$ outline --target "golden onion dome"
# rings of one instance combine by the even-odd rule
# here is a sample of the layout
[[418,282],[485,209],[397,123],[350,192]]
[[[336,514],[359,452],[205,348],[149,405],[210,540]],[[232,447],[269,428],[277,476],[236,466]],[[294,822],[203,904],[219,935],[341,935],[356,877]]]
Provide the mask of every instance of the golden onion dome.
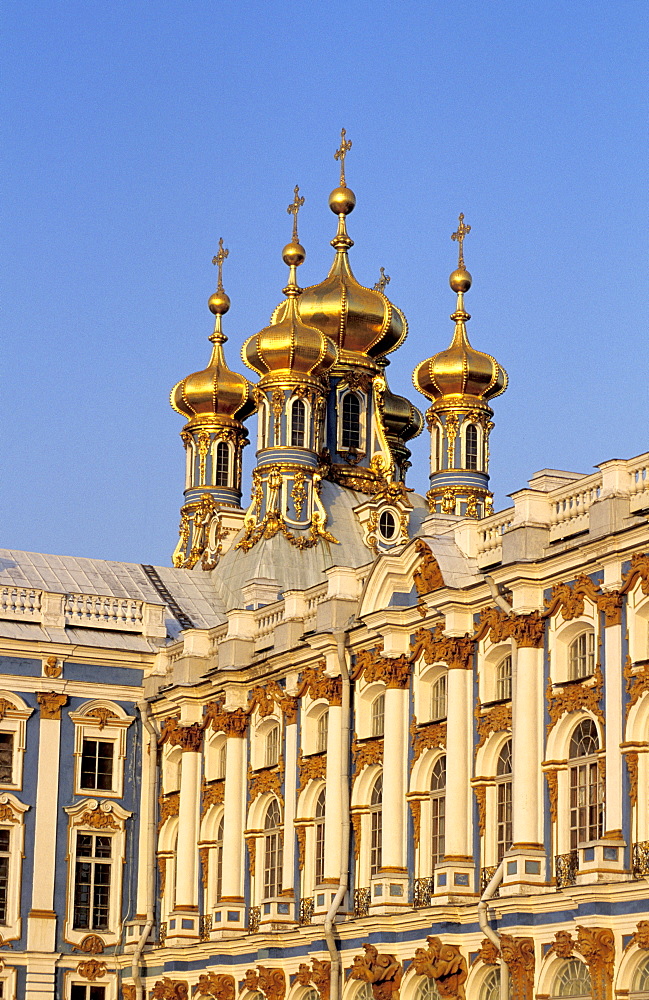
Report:
[[471,316],[464,310],[463,293],[471,287],[471,276],[465,267],[459,267],[450,277],[450,285],[457,293],[457,308],[450,318],[455,321],[455,332],[450,346],[419,365],[412,376],[416,388],[433,401],[450,398],[469,397],[472,402],[486,401],[502,393],[507,387],[508,377],[506,371],[491,355],[475,350],[470,344],[466,330],[466,323]]
[[328,275],[322,282],[304,289],[300,299],[300,312],[305,322],[315,325],[333,340],[341,352],[365,355],[373,359],[388,354],[402,344],[407,335],[407,322],[404,315],[381,290],[367,288],[357,281],[351,269],[347,250],[354,244],[346,232],[345,218],[355,207],[355,195],[349,188],[341,186],[332,192],[329,199],[329,206],[339,219],[338,231],[331,243],[336,250],[336,255]]
[[302,264],[306,256],[306,252],[299,242],[297,235],[297,212],[304,199],[299,199],[299,189],[296,185],[294,204],[288,208],[294,215],[293,239],[284,249],[282,255],[284,261],[289,267],[289,280],[284,292],[287,297],[276,309],[271,324],[249,338],[243,345],[242,357],[246,365],[263,377],[272,374],[279,374],[284,376],[317,377],[328,371],[338,358],[338,352],[334,342],[316,327],[304,322],[298,304],[301,289],[297,285],[296,268]]
[[383,410],[382,417],[387,435],[399,437],[403,441],[409,440],[419,435],[423,427],[423,415],[406,397],[393,393],[388,388],[383,395]]
[[215,316],[215,329],[209,339],[213,345],[212,355],[206,369],[192,374],[177,383],[171,391],[170,400],[172,406],[178,413],[191,419],[201,416],[226,418],[230,420],[242,421],[252,413],[256,407],[252,396],[253,388],[250,382],[243,376],[231,371],[225,361],[223,345],[227,340],[221,329],[221,318],[230,309],[230,300],[222,287],[221,272],[222,263],[229,251],[223,251],[221,239],[219,253],[213,262],[219,262],[219,279],[217,291],[208,299],[208,307]]

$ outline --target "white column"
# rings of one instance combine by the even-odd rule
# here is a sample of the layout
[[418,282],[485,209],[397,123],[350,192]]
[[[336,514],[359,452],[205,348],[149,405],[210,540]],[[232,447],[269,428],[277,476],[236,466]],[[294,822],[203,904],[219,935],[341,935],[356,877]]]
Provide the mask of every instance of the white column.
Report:
[[472,684],[472,670],[454,667],[448,671],[447,694],[447,747],[446,762],[447,776],[445,857],[459,860],[473,858],[470,784],[471,764]]
[[286,715],[287,721],[285,739],[285,787],[284,820],[283,857],[283,872],[282,883],[283,891],[287,894],[294,889],[295,843],[296,837],[294,825],[296,810],[297,778],[297,718],[293,721],[292,716]]
[[605,796],[605,832],[615,839],[622,838],[622,756],[620,745],[623,739],[622,704],[622,684],[623,680],[622,661],[622,633],[621,624],[615,623],[604,629],[605,656],[605,673],[606,761]]
[[222,882],[222,897],[224,901],[242,903],[244,899],[243,872],[245,814],[246,806],[246,761],[244,731],[236,734],[228,733],[226,756],[226,769],[224,799],[223,869]]
[[342,820],[341,803],[342,743],[342,707],[330,704],[328,717],[326,772],[325,825],[325,844],[324,875],[327,880],[338,882],[341,863],[341,824]]
[[188,750],[185,743],[182,748],[178,830],[176,872],[176,886],[174,910],[196,910],[198,903],[198,868],[197,839],[199,824],[201,757],[200,749],[195,751],[193,743]]
[[407,728],[408,689],[388,687],[385,693],[383,774],[382,813],[382,870],[397,872],[404,872],[406,868],[405,819],[406,802]]
[[513,840],[515,849],[542,848],[543,840],[542,780],[541,765],[543,750],[543,649],[519,646],[517,654],[517,674],[513,700],[512,748],[513,758]]
[[38,695],[41,711],[38,762],[38,780],[36,800],[34,852],[34,867],[31,906],[28,922],[28,950],[34,952],[52,952],[55,948],[56,916],[54,912],[54,897],[57,843],[56,838],[58,802],[60,742],[60,707],[67,702],[67,696],[51,692]]

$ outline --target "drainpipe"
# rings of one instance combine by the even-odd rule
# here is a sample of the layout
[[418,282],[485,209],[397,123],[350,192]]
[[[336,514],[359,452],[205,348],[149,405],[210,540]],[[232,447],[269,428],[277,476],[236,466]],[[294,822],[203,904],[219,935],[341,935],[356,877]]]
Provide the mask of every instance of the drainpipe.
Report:
[[149,735],[148,752],[146,758],[148,770],[148,793],[145,805],[147,842],[151,853],[146,872],[146,921],[132,957],[131,975],[134,983],[136,1000],[146,1000],[140,970],[141,956],[148,938],[153,927],[155,918],[154,906],[155,884],[156,816],[157,778],[157,733],[151,721],[148,702],[143,700],[137,704],[143,726]]
[[338,661],[342,677],[341,724],[342,745],[341,764],[341,864],[338,890],[332,901],[324,921],[324,934],[328,949],[331,963],[330,974],[330,1000],[340,1000],[341,967],[341,958],[336,943],[333,927],[336,914],[348,890],[349,882],[350,811],[349,768],[349,737],[351,708],[350,681],[345,652],[346,634],[343,630],[332,634],[336,642]]
[[[500,935],[488,922],[488,903],[493,897],[504,876],[505,858],[500,863],[494,875],[483,892],[478,907],[478,918],[480,927],[487,937],[495,946],[501,955],[500,970],[500,994],[501,1000],[509,1000],[509,969],[506,962],[502,958],[502,953],[500,943]],[[512,719],[517,718],[515,707],[515,701],[517,689],[517,656],[518,648],[515,640],[512,636],[511,643],[512,677]],[[512,608],[499,592],[493,578],[488,575],[483,575],[495,604],[506,614],[511,613]]]

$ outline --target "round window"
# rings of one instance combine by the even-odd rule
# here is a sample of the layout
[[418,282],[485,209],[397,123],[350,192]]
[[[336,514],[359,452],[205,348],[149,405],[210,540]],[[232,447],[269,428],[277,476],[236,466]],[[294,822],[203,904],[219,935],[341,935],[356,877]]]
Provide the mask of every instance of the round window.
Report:
[[393,539],[396,533],[396,521],[394,515],[391,511],[387,510],[381,513],[379,521],[379,530],[383,537],[387,540]]

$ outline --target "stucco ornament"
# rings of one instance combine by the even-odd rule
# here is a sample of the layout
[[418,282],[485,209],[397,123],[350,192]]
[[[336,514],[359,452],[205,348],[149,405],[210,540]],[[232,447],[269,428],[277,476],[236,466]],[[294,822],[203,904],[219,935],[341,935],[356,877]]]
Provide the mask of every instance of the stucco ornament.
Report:
[[315,986],[322,1000],[328,1000],[330,991],[330,980],[331,962],[323,962],[316,958],[312,958],[312,968],[306,963],[300,963],[297,975],[297,982],[301,985],[308,987]]
[[555,940],[550,948],[558,957],[566,959],[572,957],[575,947],[575,943],[570,932],[561,930],[555,933]]
[[186,981],[177,981],[164,977],[163,979],[156,982],[150,995],[153,1000],[188,1000],[189,994],[188,985]]
[[413,964],[417,973],[423,975],[435,981],[440,996],[444,998],[456,998],[463,1000],[465,993],[464,986],[467,976],[467,967],[465,959],[456,945],[443,944],[439,937],[427,936],[428,949],[418,948],[415,953]]
[[105,976],[107,967],[105,962],[100,962],[95,959],[91,959],[79,963],[77,967],[77,973],[82,977],[90,981],[94,981],[99,978]]
[[591,975],[592,991],[593,1000],[611,1000],[615,957],[614,933],[608,928],[596,928],[577,926],[578,936],[575,948],[583,957],[589,969]]
[[533,994],[535,961],[534,942],[531,937],[517,937],[507,934],[502,934],[500,939],[501,947],[501,954],[508,967],[511,980],[511,1000],[532,1000]]
[[366,981],[371,984],[374,1000],[396,1000],[403,973],[402,965],[394,955],[390,954],[380,955],[373,945],[366,943],[362,945],[366,954],[355,956],[349,978]]
[[275,968],[271,968],[261,965],[258,966],[259,974],[258,988],[263,993],[267,1000],[283,1000],[286,992],[286,977],[283,969]]
[[193,991],[193,995],[213,997],[217,1000],[234,1000],[235,992],[235,981],[233,976],[226,974],[218,974],[211,972],[207,974],[201,974],[198,981]]
[[444,586],[444,582],[440,568],[429,546],[421,539],[416,539],[415,548],[421,558],[421,562],[413,575],[414,584],[418,595],[422,596],[440,588]]
[[633,936],[633,942],[640,948],[644,950],[649,950],[649,920],[640,920],[637,925],[637,929]]

